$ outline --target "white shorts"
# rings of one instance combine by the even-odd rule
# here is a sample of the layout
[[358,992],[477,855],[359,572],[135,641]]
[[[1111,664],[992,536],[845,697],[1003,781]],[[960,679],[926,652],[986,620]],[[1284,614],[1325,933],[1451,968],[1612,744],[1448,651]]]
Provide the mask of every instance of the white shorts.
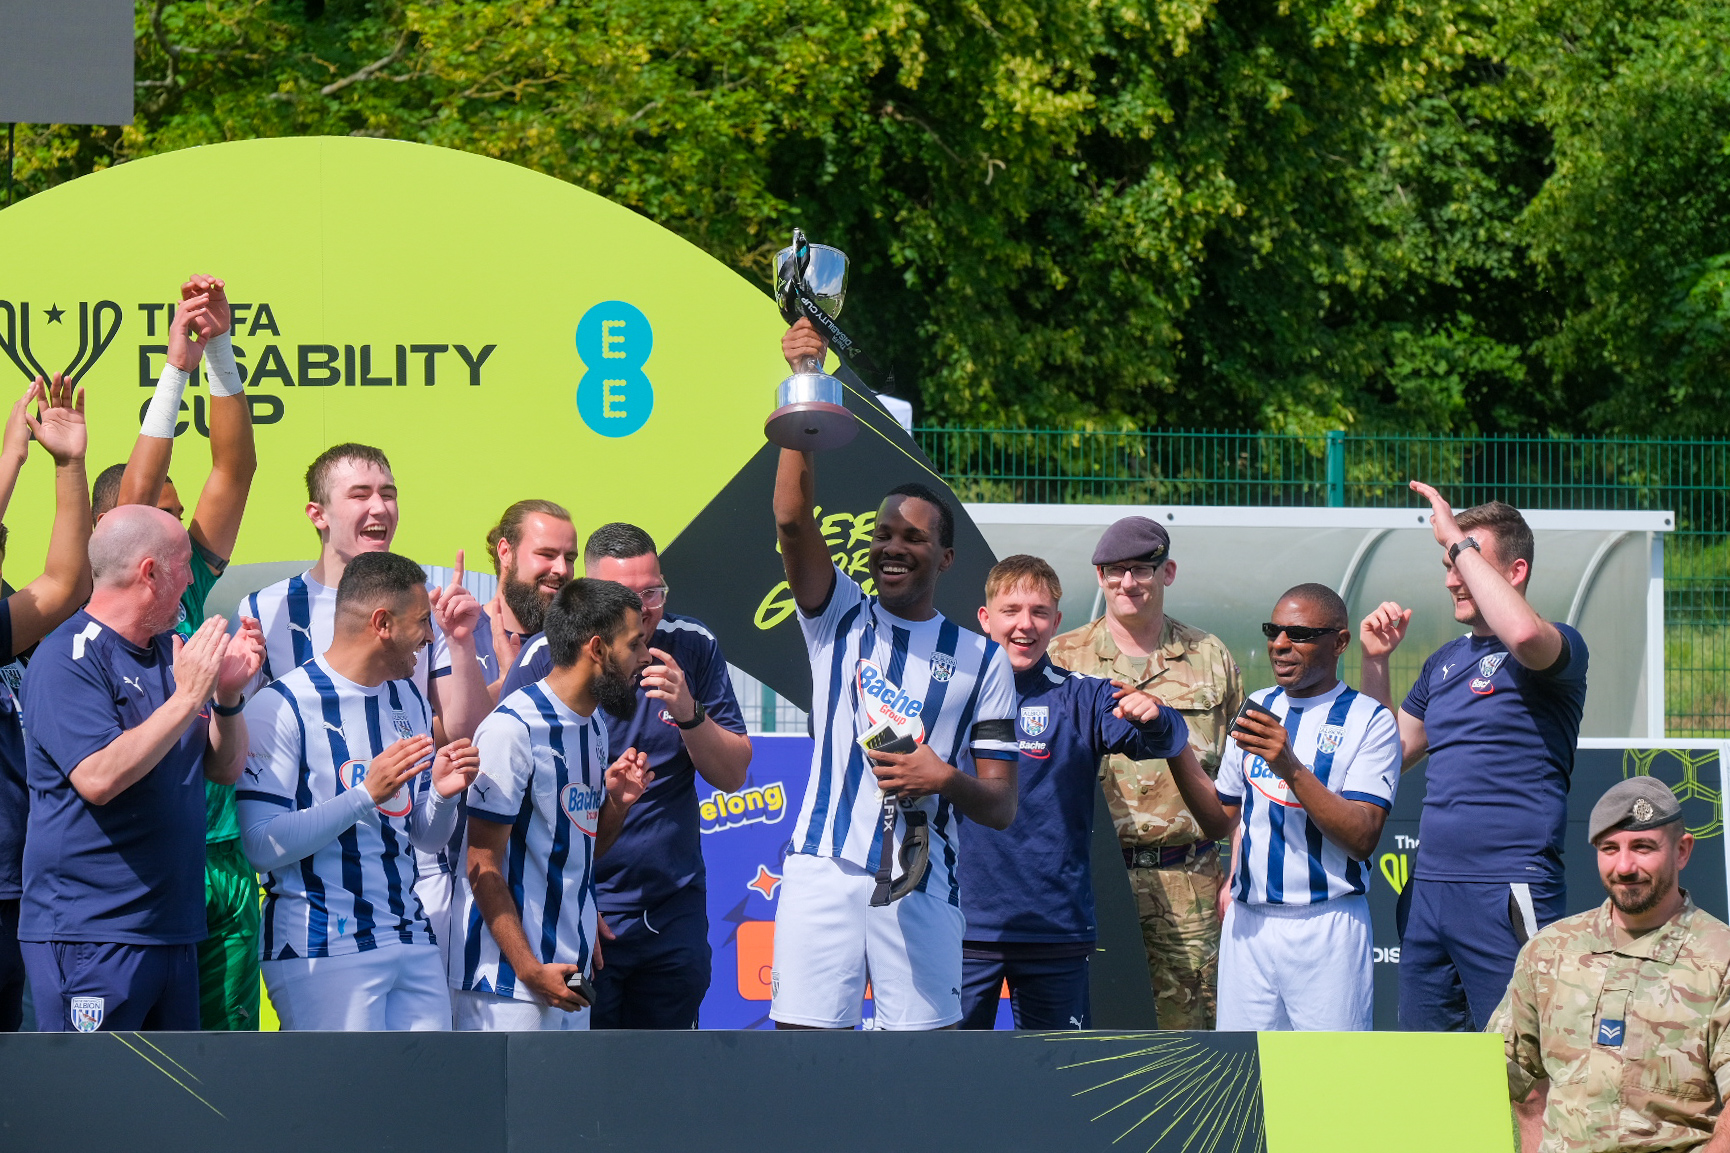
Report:
[[450,945],[450,921],[453,899],[454,875],[435,871],[417,878],[414,885],[414,891],[424,908],[441,956],[446,960],[448,969],[448,952]]
[[452,989],[451,995],[455,1028],[464,1031],[588,1030],[590,1026],[590,1008],[569,1012],[536,1001],[528,1001],[501,997],[496,994]]
[[299,958],[261,962],[263,979],[284,1031],[450,1030],[451,1024],[450,989],[437,948],[427,944],[392,944],[363,952],[327,958]]
[[1367,896],[1357,895],[1310,905],[1252,905],[1234,899],[1222,927],[1218,969],[1217,1028],[1222,1031],[1362,1031],[1372,1029],[1373,970],[1371,924]]
[[875,887],[875,875],[839,858],[794,854],[786,858],[776,920],[770,1017],[780,1023],[842,1030],[860,1025],[867,981],[871,985],[876,1015],[875,1028],[890,1030],[930,1030],[952,1025],[961,1019],[963,913],[960,909],[926,893],[914,892],[886,907],[874,908],[868,904]]

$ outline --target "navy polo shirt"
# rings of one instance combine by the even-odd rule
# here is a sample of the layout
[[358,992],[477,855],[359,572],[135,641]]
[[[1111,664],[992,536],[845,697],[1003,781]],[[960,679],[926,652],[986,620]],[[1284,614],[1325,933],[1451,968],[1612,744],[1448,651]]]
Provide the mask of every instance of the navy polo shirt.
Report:
[[1428,743],[1427,788],[1420,824],[1415,876],[1427,880],[1514,883],[1562,880],[1567,801],[1586,692],[1588,649],[1577,629],[1558,623],[1563,649],[1553,666],[1537,672],[1520,665],[1497,637],[1466,634],[1431,654],[1401,708],[1423,722]]
[[1037,665],[1016,675],[1019,803],[1012,826],[1002,832],[966,820],[961,823],[960,892],[967,942],[1089,944],[1096,939],[1090,852],[1099,766],[1106,754],[1122,753],[1138,760],[1169,758],[1180,753],[1188,741],[1188,727],[1179,713],[1165,707],[1147,728],[1114,716],[1114,687],[1109,680],[1081,675],[1059,668],[1043,656]]
[[[0,678],[0,900],[18,899],[22,894],[22,861],[29,805],[20,703],[4,678]],[[12,636],[9,600],[0,600],[0,656],[9,661],[12,656]]]
[[85,759],[149,718],[174,692],[172,633],[162,633],[141,649],[81,610],[44,639],[31,663],[24,693],[26,768],[31,799],[23,861],[24,885],[19,940],[167,945],[197,942],[205,937],[205,757],[209,728],[208,712],[200,715],[152,770],[104,806],[90,805],[73,788],[68,775]]
[[[640,799],[626,813],[618,839],[596,865],[595,878],[599,909],[607,914],[632,913],[653,909],[685,888],[705,888],[705,868],[701,849],[697,774],[678,727],[659,698],[652,698],[638,685],[635,712],[629,717],[606,716],[610,749],[615,757],[630,747],[646,754],[655,778]],[[709,716],[726,729],[743,734],[746,730],[722,652],[713,634],[699,620],[668,613],[659,625],[649,645],[669,653],[685,674],[692,696],[703,701]],[[554,668],[543,633],[528,640],[501,689],[500,699],[547,676]]]

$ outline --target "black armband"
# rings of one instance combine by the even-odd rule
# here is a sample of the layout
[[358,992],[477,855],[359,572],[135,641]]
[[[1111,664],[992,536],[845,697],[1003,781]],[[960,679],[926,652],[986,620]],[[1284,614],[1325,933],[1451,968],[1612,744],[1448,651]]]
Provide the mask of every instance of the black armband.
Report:
[[972,728],[970,744],[985,741],[1012,742],[1016,741],[1013,721],[1008,719],[990,719],[976,722]]

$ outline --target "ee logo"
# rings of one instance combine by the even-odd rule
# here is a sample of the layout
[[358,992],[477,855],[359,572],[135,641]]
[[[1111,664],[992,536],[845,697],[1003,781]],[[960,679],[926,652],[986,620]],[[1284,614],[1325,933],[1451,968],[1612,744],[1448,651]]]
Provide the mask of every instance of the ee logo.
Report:
[[576,399],[580,417],[591,430],[608,437],[625,437],[641,429],[652,413],[655,398],[651,382],[642,370],[653,348],[653,331],[644,313],[628,302],[613,300],[594,305],[580,318],[575,335],[576,350],[587,370],[579,382]]

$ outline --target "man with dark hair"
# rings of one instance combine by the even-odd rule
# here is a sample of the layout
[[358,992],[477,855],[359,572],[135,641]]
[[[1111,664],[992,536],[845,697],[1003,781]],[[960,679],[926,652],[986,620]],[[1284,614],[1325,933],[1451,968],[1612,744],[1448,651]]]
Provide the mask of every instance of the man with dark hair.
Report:
[[1061,623],[1061,586],[1056,572],[1041,558],[1015,554],[998,563],[988,574],[979,622],[986,635],[1006,651],[1015,674],[1018,717],[1018,803],[1013,824],[1001,832],[971,822],[961,825],[960,896],[967,927],[963,945],[963,1028],[993,1028],[1004,982],[1008,983],[1015,1029],[1037,1030],[1090,1029],[1089,962],[1097,937],[1090,856],[1098,767],[1105,755],[1193,758],[1184,719],[1149,695],[1117,682],[1075,675],[1054,667],[1045,652]]
[[185,642],[173,631],[190,576],[192,549],[185,529],[167,513],[141,505],[121,505],[90,536],[89,554],[94,586],[88,604],[42,641],[25,682],[24,710],[31,809],[24,855],[24,898],[19,930],[40,1030],[197,1030],[200,992],[196,945],[205,934],[205,780],[232,783],[240,776],[248,740],[240,706],[242,689],[258,667],[260,640],[255,621],[228,637],[223,617],[210,618]]
[[[1091,555],[1105,610],[1099,619],[1055,638],[1049,652],[1057,666],[1085,675],[1118,680],[1149,692],[1186,719],[1191,747],[1208,775],[1218,772],[1230,722],[1242,703],[1241,675],[1228,649],[1216,636],[1178,621],[1166,612],[1166,590],[1176,581],[1177,569],[1166,527],[1146,517],[1124,517],[1106,529]],[[1167,1029],[1210,1030],[1214,1023],[1223,879],[1217,844],[1183,802],[1167,759],[1140,760],[1116,753],[1103,763],[1104,789],[1136,901],[1160,1026]]]
[[[714,635],[699,620],[667,612],[668,590],[652,537],[635,525],[611,522],[594,530],[583,549],[587,577],[621,584],[640,598],[642,632],[654,662],[643,670],[630,700],[600,701],[615,745],[622,744],[646,754],[655,779],[641,800],[627,811],[617,843],[596,869],[595,882],[606,947],[604,967],[597,972],[593,1028],[692,1028],[710,980],[711,966],[697,778],[720,792],[733,792],[745,783],[752,750],[723,655]],[[530,638],[501,690],[501,698],[546,678],[554,668],[547,637]]]
[[[1417,861],[1401,901],[1410,903],[1401,934],[1399,1022],[1411,1031],[1482,1029],[1507,987],[1520,946],[1565,912],[1563,851],[1568,793],[1586,693],[1588,649],[1577,629],[1544,620],[1527,601],[1533,554],[1532,535],[1518,511],[1497,501],[1455,515],[1436,489],[1413,480],[1410,487],[1431,502],[1433,534],[1442,548],[1446,587],[1454,600],[1454,619],[1471,630],[1429,656],[1397,714],[1406,767],[1429,755]],[[1389,657],[1403,639],[1412,612],[1386,601],[1361,622],[1363,691],[1392,709]]]
[[443,960],[416,883],[450,839],[458,818],[459,797],[478,771],[479,754],[465,738],[437,745],[430,705],[413,678],[420,654],[432,637],[432,607],[419,564],[391,552],[366,552],[348,562],[334,598],[334,640],[327,650],[267,685],[245,706],[252,743],[237,796],[245,849],[253,865],[268,875],[261,966],[284,1030],[449,1029],[452,1010]]
[[[168,472],[185,402],[180,398],[203,361],[209,386],[207,427],[212,466],[187,529],[193,552],[191,579],[182,598],[182,616],[174,631],[187,638],[204,622],[206,598],[225,571],[236,544],[257,462],[250,411],[231,341],[232,315],[223,280],[199,275],[181,286],[182,299],[170,324],[165,364],[127,463],[105,469],[92,488],[93,513],[98,523],[116,504],[151,504],[184,522],[185,510]],[[199,945],[202,1029],[211,1030],[256,1030],[259,1016],[258,929],[258,881],[240,846],[232,785],[206,782],[206,912],[209,934]],[[206,404],[195,394],[193,406]]]
[[455,910],[451,973],[456,1023],[459,1030],[588,1029],[591,1015],[585,989],[597,955],[594,866],[615,844],[628,811],[655,779],[647,754],[629,747],[609,766],[609,734],[596,709],[627,712],[636,706],[631,681],[649,664],[638,596],[616,582],[583,578],[562,587],[546,614],[546,646],[554,665],[548,676],[511,693],[481,726],[477,740],[485,770],[469,789],[470,830]]
[[1362,1031],[1372,1028],[1373,963],[1367,868],[1394,800],[1400,771],[1400,741],[1390,710],[1341,682],[1337,667],[1350,639],[1345,603],[1331,588],[1310,582],[1286,590],[1262,628],[1277,686],[1250,695],[1251,706],[1237,717],[1215,781],[1193,761],[1173,763],[1175,780],[1190,811],[1212,832],[1242,827],[1228,884],[1233,898],[1223,924],[1219,963],[1218,1029],[1234,1031]]
[[[859,1025],[866,982],[872,985],[877,1027],[900,1030],[948,1029],[961,1020],[963,915],[956,867],[960,816],[998,830],[1010,826],[1017,808],[1014,672],[1000,646],[945,619],[934,607],[938,578],[954,562],[952,510],[936,491],[890,493],[878,509],[868,563],[872,594],[836,566],[815,516],[815,454],[781,451],[773,500],[780,550],[812,665],[814,746],[811,777],[784,867],[776,924],[771,1016],[779,1027],[845,1029]],[[826,352],[824,339],[803,319],[782,337],[782,353],[793,366]]]
[[1558,921],[1541,930],[1522,948],[1507,992],[1485,1028],[1503,1036],[1509,1087],[1520,1125],[1522,1153],[1586,1153],[1598,1150],[1638,1153],[1691,1149],[1701,1153],[1725,1153],[1730,1147],[1724,1104],[1730,1093],[1730,927],[1697,907],[1678,881],[1695,845],[1676,795],[1658,778],[1637,775],[1614,784],[1591,810],[1587,831],[1608,898],[1600,907]]
[[487,607],[497,665],[493,670],[495,697],[519,654],[525,639],[541,632],[546,610],[559,590],[573,578],[577,559],[577,534],[569,512],[552,501],[533,499],[517,501],[507,508],[487,537],[489,555],[500,581],[499,590]]
[[[91,529],[84,489],[85,431],[81,393],[74,404],[73,388],[58,374],[51,383],[38,377],[13,406],[0,443],[0,514],[4,511],[34,439],[55,461],[56,512],[42,575],[0,600],[0,658],[11,664],[75,612],[92,590],[86,547]],[[20,701],[22,680],[15,684],[7,677],[0,680],[0,1033],[19,1029],[26,976],[18,935],[23,894],[23,866],[30,801],[26,752]],[[29,406],[40,401],[40,415],[32,417]],[[5,548],[4,526],[0,526],[0,555]]]
[[[253,593],[246,600],[247,612],[260,620],[266,642],[266,658],[259,685],[305,663],[334,642],[337,588],[349,564],[359,556],[388,550],[398,527],[397,489],[386,454],[372,446],[346,442],[323,451],[306,470],[307,516],[319,534],[320,559],[307,571]],[[494,702],[477,648],[483,636],[490,640],[490,629],[473,594],[463,586],[463,554],[459,549],[450,586],[429,591],[434,620],[429,646],[418,654],[411,678],[432,710],[436,735],[441,742],[471,736]],[[422,873],[419,893],[438,940],[446,941],[455,843]]]

